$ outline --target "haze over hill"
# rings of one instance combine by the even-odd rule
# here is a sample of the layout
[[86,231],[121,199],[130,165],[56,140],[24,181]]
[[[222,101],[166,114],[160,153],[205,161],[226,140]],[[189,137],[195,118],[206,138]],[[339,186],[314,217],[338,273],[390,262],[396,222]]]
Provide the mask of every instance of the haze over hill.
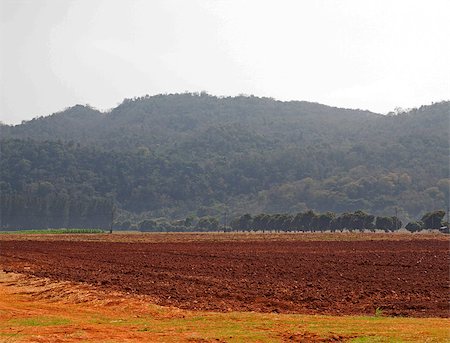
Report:
[[265,212],[332,211],[339,212],[365,210],[374,214],[394,215],[396,209],[403,220],[417,218],[426,211],[445,208],[449,198],[449,144],[450,102],[446,101],[397,114],[383,115],[361,110],[351,110],[298,101],[285,102],[250,96],[227,97],[219,98],[202,92],[141,97],[127,100],[109,112],[103,113],[88,106],[77,105],[47,117],[36,118],[15,126],[1,125],[1,179],[2,205],[11,207],[12,199],[31,197],[57,203],[85,203],[84,216],[93,215],[112,201],[122,210],[147,217],[183,218],[192,214],[200,217],[206,215],[220,216],[226,211],[232,215]]

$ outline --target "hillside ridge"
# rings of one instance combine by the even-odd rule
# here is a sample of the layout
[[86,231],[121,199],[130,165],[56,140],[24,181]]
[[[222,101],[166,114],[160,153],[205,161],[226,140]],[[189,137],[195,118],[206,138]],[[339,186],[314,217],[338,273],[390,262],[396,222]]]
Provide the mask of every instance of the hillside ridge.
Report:
[[85,105],[77,105],[49,116],[35,119],[16,126],[1,126],[0,191],[9,202],[32,196],[36,203],[52,198],[57,203],[83,202],[91,206],[107,209],[112,200],[123,213],[140,218],[202,216],[221,216],[226,210],[230,215],[285,212],[294,213],[307,210],[341,212],[362,210],[375,214],[392,215],[396,211],[404,221],[419,217],[426,211],[445,208],[449,198],[449,145],[450,101],[444,101],[397,114],[382,115],[366,111],[341,109],[315,103],[292,101],[284,102],[268,98],[242,97],[221,98],[201,93],[149,96],[126,100],[106,114]]

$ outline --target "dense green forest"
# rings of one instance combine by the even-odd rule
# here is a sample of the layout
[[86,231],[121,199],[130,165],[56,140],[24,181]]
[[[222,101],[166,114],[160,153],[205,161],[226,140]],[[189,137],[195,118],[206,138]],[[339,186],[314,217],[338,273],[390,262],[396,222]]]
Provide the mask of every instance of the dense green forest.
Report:
[[1,148],[0,165],[1,227],[108,227],[114,206],[116,221],[134,223],[161,218],[170,220],[203,219],[223,223],[225,212],[231,221],[246,213],[253,215],[283,213],[294,215],[312,210],[323,214],[329,211],[339,214],[346,212],[364,211],[375,216],[398,216],[403,223],[420,218],[427,212],[446,208],[449,201],[449,163],[450,101],[442,102],[412,110],[382,115],[360,110],[351,110],[298,101],[285,102],[250,96],[226,97],[220,98],[203,93],[148,96],[128,100],[104,114],[88,106],[78,105],[46,117],[39,117],[16,126],[0,125]]

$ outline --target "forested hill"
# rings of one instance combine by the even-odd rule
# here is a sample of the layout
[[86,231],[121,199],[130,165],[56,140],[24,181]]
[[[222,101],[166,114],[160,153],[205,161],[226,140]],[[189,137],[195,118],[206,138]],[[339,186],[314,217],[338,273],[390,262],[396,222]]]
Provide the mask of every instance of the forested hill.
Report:
[[76,203],[85,203],[84,216],[108,208],[107,203],[114,201],[118,208],[147,217],[182,218],[191,214],[201,217],[207,215],[218,216],[227,211],[231,216],[247,212],[252,213],[298,212],[308,210],[342,212],[360,210],[383,215],[394,215],[395,207],[403,220],[418,218],[427,210],[444,209],[449,197],[449,156],[450,102],[442,102],[394,115],[380,115],[366,111],[342,109],[306,102],[282,102],[271,99],[246,96],[219,98],[203,93],[149,96],[128,100],[105,114],[87,106],[78,105],[47,117],[37,118],[15,126],[1,126],[1,158],[2,226],[5,220],[4,215],[31,201],[48,208],[52,202],[65,205],[59,211],[78,211]]
[[139,145],[158,150],[178,150],[185,152],[179,145],[203,150],[210,148],[204,141],[213,135],[210,140],[215,143],[225,140],[230,144],[237,144],[236,149],[242,150],[241,143],[232,141],[236,138],[240,141],[249,135],[247,139],[250,145],[266,143],[271,147],[280,142],[298,145],[299,141],[308,144],[320,141],[330,141],[330,135],[343,138],[342,133],[360,129],[364,121],[373,119],[379,116],[370,112],[340,109],[307,102],[281,102],[266,98],[249,97],[219,98],[207,95],[178,94],[174,95],[163,95],[126,100],[108,113],[104,114],[87,106],[78,105],[47,117],[36,118],[17,126],[2,128],[2,136],[13,138],[30,138],[38,140],[62,140],[93,144],[120,150],[134,148]]

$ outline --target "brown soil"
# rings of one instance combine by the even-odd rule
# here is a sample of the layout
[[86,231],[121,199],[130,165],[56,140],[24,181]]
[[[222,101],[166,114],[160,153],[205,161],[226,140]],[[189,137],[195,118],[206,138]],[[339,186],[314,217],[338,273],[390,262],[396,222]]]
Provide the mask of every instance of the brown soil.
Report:
[[268,312],[326,314],[374,314],[375,308],[380,308],[384,314],[393,315],[432,317],[449,317],[450,294],[449,289],[449,245],[447,240],[416,239],[391,241],[269,241],[142,243],[70,241],[23,241],[6,240],[0,241],[0,268],[8,272],[15,272],[58,280],[94,284],[99,288],[149,296],[156,304],[174,306],[185,309],[223,311],[235,310]]
[[[166,332],[160,330],[156,332],[142,331],[142,322],[134,323],[141,318],[150,318],[161,321],[179,318],[184,318],[185,313],[175,308],[166,308],[162,311],[155,307],[150,307],[148,297],[142,296],[125,295],[119,292],[106,292],[91,285],[63,282],[21,274],[0,272],[0,342],[37,342],[42,343],[67,342],[189,342],[189,336],[182,333]],[[53,319],[64,319],[64,322],[56,323],[48,322]],[[40,319],[44,322],[35,324],[29,323]]]

